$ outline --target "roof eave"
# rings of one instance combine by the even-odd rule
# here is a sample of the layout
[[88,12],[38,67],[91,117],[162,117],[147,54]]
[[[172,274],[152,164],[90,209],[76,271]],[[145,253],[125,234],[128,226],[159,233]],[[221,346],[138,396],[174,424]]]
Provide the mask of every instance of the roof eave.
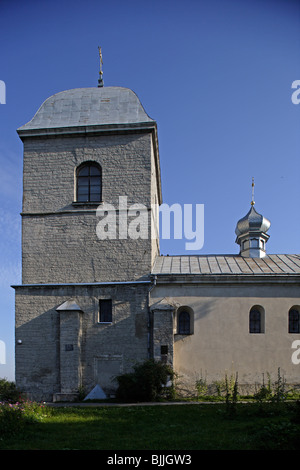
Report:
[[136,132],[139,131],[157,131],[157,126],[156,121],[151,121],[147,122],[127,123],[117,123],[96,125],[80,126],[52,127],[39,128],[21,127],[16,130],[21,140],[33,137],[50,137],[64,135],[87,134],[118,133],[127,133],[132,131]]
[[232,274],[228,273],[224,274],[210,274],[206,273],[198,274],[166,274],[155,274],[157,284],[165,284],[213,285],[227,285],[234,286],[232,285],[259,284],[261,285],[286,284],[300,285],[300,274],[280,274],[276,273],[272,274],[244,274]]

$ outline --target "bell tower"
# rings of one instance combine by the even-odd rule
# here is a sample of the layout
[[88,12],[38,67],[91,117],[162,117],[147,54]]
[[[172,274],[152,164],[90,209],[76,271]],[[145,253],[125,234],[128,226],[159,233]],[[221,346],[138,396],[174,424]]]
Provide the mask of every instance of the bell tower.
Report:
[[159,252],[159,239],[151,236],[151,206],[161,203],[160,169],[156,122],[147,115],[135,93],[124,87],[100,87],[69,90],[53,95],[44,102],[31,121],[17,130],[24,144],[24,176],[22,221],[23,241],[23,283],[51,283],[137,280],[149,275],[154,258]]
[[48,97],[31,120],[17,130],[23,144],[22,271],[22,285],[15,286],[16,348],[16,383],[33,399],[44,400],[72,398],[82,386],[90,392],[96,385],[109,395],[114,388],[113,377],[130,369],[135,361],[144,361],[149,355],[149,292],[152,266],[159,252],[159,241],[154,208],[162,204],[157,125],[146,113],[137,95],[131,89],[120,87],[104,87],[102,72],[97,87],[66,90]]

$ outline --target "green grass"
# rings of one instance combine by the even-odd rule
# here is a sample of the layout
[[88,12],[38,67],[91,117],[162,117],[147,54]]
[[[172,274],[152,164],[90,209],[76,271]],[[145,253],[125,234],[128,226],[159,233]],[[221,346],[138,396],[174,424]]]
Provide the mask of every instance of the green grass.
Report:
[[44,417],[38,422],[28,423],[21,433],[8,438],[1,436],[0,441],[0,449],[37,450],[141,450],[219,450],[288,449],[299,448],[300,420],[293,420],[293,405],[285,405],[279,410],[271,404],[258,408],[258,404],[237,404],[236,413],[233,417],[226,414],[226,404],[215,404],[182,404],[147,406],[126,406],[53,407],[45,408]]

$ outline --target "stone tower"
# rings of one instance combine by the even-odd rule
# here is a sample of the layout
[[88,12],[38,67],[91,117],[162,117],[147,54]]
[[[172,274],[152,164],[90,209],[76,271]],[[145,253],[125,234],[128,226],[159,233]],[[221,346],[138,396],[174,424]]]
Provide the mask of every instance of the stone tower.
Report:
[[144,360],[149,353],[148,295],[151,269],[155,258],[159,253],[159,241],[151,225],[153,218],[152,208],[161,204],[160,169],[156,122],[147,115],[135,93],[125,88],[100,86],[96,88],[73,89],[54,94],[43,103],[31,121],[17,130],[24,145],[22,229],[22,286],[14,286],[16,294],[16,380],[18,385],[36,399],[50,399],[54,396],[71,396],[82,386],[88,391],[98,383],[107,394],[113,389],[110,377],[128,369],[134,360]]
[[[125,202],[130,209],[136,203],[150,209],[152,204],[159,204],[161,200],[156,122],[147,116],[137,97],[131,90],[117,87],[99,87],[64,91],[47,99],[30,122],[19,129],[18,133],[24,144],[23,228],[23,283],[51,283],[135,280],[147,276],[151,269],[152,259],[158,252],[158,240],[151,242],[151,235],[143,239],[137,238],[113,229],[114,218],[117,225],[125,209]],[[100,240],[96,230],[102,218],[97,216],[97,208],[105,210],[110,207],[114,213],[107,216],[110,224],[106,239]],[[135,213],[128,220],[127,228],[134,227]]]

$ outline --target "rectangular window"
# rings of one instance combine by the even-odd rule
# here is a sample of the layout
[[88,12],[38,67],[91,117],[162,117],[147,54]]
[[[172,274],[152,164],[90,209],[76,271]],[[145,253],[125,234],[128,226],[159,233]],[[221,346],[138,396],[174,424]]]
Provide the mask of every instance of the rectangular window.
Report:
[[112,321],[112,300],[110,299],[101,299],[103,300],[99,300],[99,322],[102,323],[111,323]]
[[168,345],[162,345],[161,348],[161,362],[166,363],[167,363],[168,355]]

